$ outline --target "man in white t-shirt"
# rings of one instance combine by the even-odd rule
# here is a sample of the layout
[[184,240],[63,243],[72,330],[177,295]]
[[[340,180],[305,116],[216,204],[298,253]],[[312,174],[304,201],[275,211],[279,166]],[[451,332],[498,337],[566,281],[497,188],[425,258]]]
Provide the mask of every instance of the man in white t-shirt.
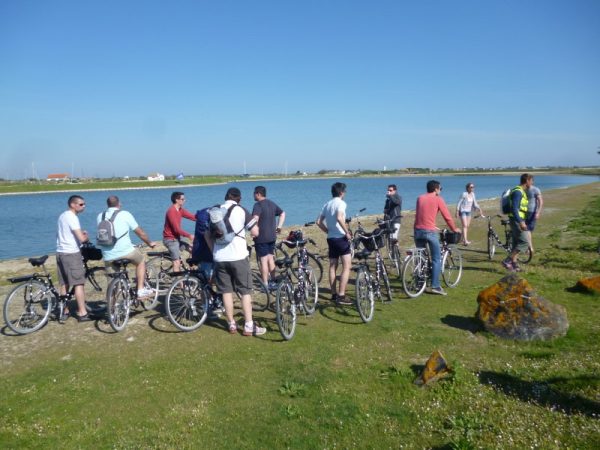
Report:
[[[320,229],[326,233],[329,250],[329,277],[332,299],[336,304],[345,305],[353,304],[345,297],[345,292],[349,278],[351,266],[351,254],[350,241],[352,237],[348,229],[346,222],[346,204],[343,200],[346,192],[346,187],[345,183],[337,182],[332,185],[331,191],[333,198],[324,205],[321,213],[316,222]],[[339,290],[336,290],[336,274],[340,259],[342,263],[342,271],[340,277]]]
[[258,326],[253,322],[251,293],[253,285],[248,255],[249,256],[246,239],[246,230],[250,231],[252,237],[258,236],[259,232],[257,222],[246,209],[240,206],[241,198],[241,191],[237,188],[233,187],[228,189],[225,198],[225,203],[220,206],[230,211],[228,219],[231,228],[235,235],[229,243],[219,243],[213,240],[209,229],[205,234],[206,241],[212,248],[215,267],[214,271],[217,290],[222,296],[230,334],[238,334],[237,324],[234,319],[233,294],[236,291],[240,293],[243,313],[245,322],[243,336],[255,336],[265,334],[267,329]]
[[[78,216],[85,209],[85,202],[82,196],[72,195],[68,200],[68,209],[59,216],[58,221],[56,254],[58,277],[61,295],[66,295],[70,288],[74,286],[74,293],[77,303],[77,312],[75,316],[80,323],[91,320],[87,313],[84,288],[85,280],[85,270],[80,249],[81,244],[89,240],[87,232],[81,229],[80,222]],[[69,315],[69,309],[67,305],[60,320],[66,320]]]
[[101,248],[105,265],[115,270],[119,270],[111,262],[118,259],[128,259],[136,266],[137,294],[138,299],[142,300],[154,295],[154,291],[144,287],[145,273],[146,275],[144,254],[137,248],[132,243],[129,232],[132,231],[145,243],[151,248],[156,246],[157,242],[151,241],[145,232],[139,225],[131,213],[121,209],[122,206],[118,197],[113,195],[107,198],[107,210],[97,216],[97,225],[101,222],[104,216],[109,219],[115,214],[113,224],[115,236],[118,238],[116,242],[113,246]]

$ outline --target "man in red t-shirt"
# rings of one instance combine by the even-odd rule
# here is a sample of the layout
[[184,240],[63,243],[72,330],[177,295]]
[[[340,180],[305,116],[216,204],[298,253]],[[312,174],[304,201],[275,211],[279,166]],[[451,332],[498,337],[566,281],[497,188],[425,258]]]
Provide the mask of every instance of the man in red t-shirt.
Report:
[[418,197],[416,207],[416,211],[414,227],[414,238],[416,246],[422,248],[429,246],[432,263],[432,280],[430,293],[441,295],[447,295],[440,284],[441,262],[441,252],[439,238],[439,229],[436,225],[436,221],[437,213],[440,212],[448,226],[455,232],[459,231],[455,224],[444,200],[440,195],[442,188],[440,183],[435,180],[430,180],[427,184],[427,193]]
[[191,244],[194,239],[194,235],[187,232],[181,227],[182,217],[196,222],[195,216],[182,207],[185,200],[184,192],[173,192],[171,196],[172,205],[167,211],[165,217],[165,222],[163,232],[163,242],[169,251],[173,262],[173,271],[178,272],[181,266],[181,248],[190,245],[186,242],[182,241],[182,237],[188,238]]

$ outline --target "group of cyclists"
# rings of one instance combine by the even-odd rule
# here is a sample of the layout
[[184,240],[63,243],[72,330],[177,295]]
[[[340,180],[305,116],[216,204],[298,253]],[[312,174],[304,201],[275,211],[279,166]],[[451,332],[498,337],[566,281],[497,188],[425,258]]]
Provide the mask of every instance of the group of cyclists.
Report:
[[[268,198],[265,186],[256,186],[254,193],[255,204],[251,213],[241,206],[241,191],[234,187],[227,189],[224,204],[199,210],[194,214],[184,208],[185,194],[177,190],[171,194],[172,205],[166,210],[163,231],[163,242],[173,263],[172,272],[180,272],[182,267],[181,250],[191,242],[191,260],[216,287],[216,291],[222,295],[228,329],[232,334],[239,331],[233,312],[233,292],[240,294],[244,320],[243,335],[263,335],[267,330],[255,324],[252,318],[251,296],[253,287],[246,240],[246,231],[251,235],[258,258],[260,274],[264,284],[270,290],[275,288],[276,269],[274,256],[277,237],[285,222],[285,211]],[[441,194],[442,186],[439,181],[431,180],[426,183],[426,192],[417,198],[414,227],[415,247],[428,249],[431,262],[431,285],[427,292],[439,295],[447,295],[440,283],[441,259],[439,230],[435,222],[439,213],[452,232],[462,234],[462,245],[470,245],[467,235],[471,216],[476,209],[484,216],[475,198],[473,182],[468,184],[457,205],[456,214],[461,220],[461,230],[457,227]],[[93,239],[81,228],[78,217],[85,207],[85,199],[79,195],[72,195],[68,201],[68,209],[60,215],[58,220],[56,261],[61,294],[65,294],[73,286],[77,307],[77,312],[64,311],[65,318],[71,315],[81,322],[90,320],[84,293],[85,273],[81,259],[80,245]],[[352,263],[351,243],[353,238],[346,215],[346,183],[336,182],[331,187],[332,198],[324,205],[316,221],[317,225],[327,236],[331,300],[339,305],[352,304],[346,294]],[[151,241],[130,212],[123,210],[119,197],[112,195],[107,198],[107,209],[98,215],[97,224],[108,220],[114,229],[114,243],[100,247],[107,268],[114,266],[114,261],[126,258],[136,266],[137,296],[140,300],[155,294],[145,283],[146,270],[143,253],[131,242],[130,234],[131,230],[152,249],[159,243]],[[531,232],[541,211],[541,193],[532,189],[533,175],[523,174],[518,185],[511,190],[511,210],[508,215],[513,236],[513,247],[509,256],[502,264],[508,270],[519,271],[516,256],[531,244]],[[390,239],[397,244],[401,225],[402,199],[395,184],[388,184],[383,218],[388,222]],[[224,211],[224,220],[233,237],[227,241],[215,237],[211,220],[214,208]],[[182,226],[183,219],[196,222],[194,234],[187,232]],[[537,207],[532,210],[527,196],[533,192]]]

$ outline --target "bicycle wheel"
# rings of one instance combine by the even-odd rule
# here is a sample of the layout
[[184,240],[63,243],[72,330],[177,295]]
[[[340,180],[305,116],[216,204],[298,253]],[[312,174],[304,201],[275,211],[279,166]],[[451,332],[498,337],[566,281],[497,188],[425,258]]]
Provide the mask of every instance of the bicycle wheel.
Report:
[[197,277],[184,277],[176,278],[168,291],[166,298],[166,311],[169,319],[174,326],[182,331],[192,331],[198,328],[206,321],[209,304],[209,296],[208,287],[204,286]]
[[311,266],[307,266],[304,270],[305,273],[304,278],[304,282],[305,286],[304,291],[304,297],[302,301],[305,311],[307,315],[312,315],[316,311],[316,307],[318,302],[318,284],[314,270]]
[[150,310],[156,308],[160,299],[165,297],[173,281],[172,277],[170,275],[173,269],[172,261],[168,259],[159,257],[153,257],[146,264],[146,279],[149,285],[149,287],[155,291],[153,298],[149,299],[144,302],[144,308]]
[[3,311],[4,319],[7,326],[14,332],[20,334],[27,334],[36,331],[45,325],[49,318],[53,303],[55,299],[54,295],[43,282],[36,280],[29,280],[24,283],[17,285],[8,295],[4,304]]
[[269,291],[267,287],[263,282],[259,274],[252,272],[253,293],[252,294],[252,306],[253,310],[258,311],[264,311],[269,307],[270,303],[270,295]]
[[287,279],[278,284],[276,295],[276,319],[280,333],[285,340],[290,340],[294,336],[296,325],[296,307],[293,297],[294,293],[291,284]]
[[391,262],[393,268],[398,277],[401,275],[401,256],[399,246],[396,240],[391,246],[389,250],[389,258]]
[[388,273],[386,268],[382,260],[381,263],[381,275],[386,291],[387,301],[391,302],[393,298],[393,293],[389,279]]
[[107,312],[109,324],[114,331],[119,332],[123,330],[127,324],[131,305],[129,286],[123,278],[116,277],[110,282],[107,295]]
[[365,269],[361,267],[357,272],[355,284],[355,303],[359,314],[363,322],[367,323],[371,321],[374,315],[374,295],[372,290],[370,287],[370,282]]
[[[315,255],[307,251],[307,259],[308,257],[307,265],[312,268],[316,278],[317,284],[320,284],[323,276],[323,266],[318,255]],[[299,271],[299,257],[297,251],[292,257],[293,258],[292,273],[297,280],[298,269]]]
[[456,287],[460,280],[462,273],[462,254],[457,248],[449,248],[444,254],[442,261],[442,276],[446,285],[451,288]]
[[405,260],[402,273],[402,282],[404,291],[409,297],[414,298],[422,294],[426,286],[426,280],[427,260],[420,252],[416,252]]
[[492,260],[495,254],[496,246],[496,241],[494,236],[490,233],[488,233],[487,244],[487,251],[489,259]]
[[522,264],[526,264],[530,262],[533,256],[529,247],[525,252],[519,252],[517,256],[517,261]]

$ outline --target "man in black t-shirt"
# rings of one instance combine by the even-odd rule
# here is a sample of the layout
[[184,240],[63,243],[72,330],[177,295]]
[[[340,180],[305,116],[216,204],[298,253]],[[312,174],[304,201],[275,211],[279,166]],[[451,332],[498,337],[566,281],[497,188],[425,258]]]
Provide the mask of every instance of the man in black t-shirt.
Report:
[[[281,230],[285,220],[285,212],[276,204],[272,201],[266,198],[266,188],[263,186],[256,186],[254,192],[254,198],[256,202],[253,208],[252,214],[255,219],[258,220],[259,234],[255,239],[255,248],[260,260],[260,264],[261,276],[265,284],[272,288],[274,283],[269,283],[269,275],[274,274],[275,268],[274,255],[276,236]],[[276,225],[276,217],[278,218]]]
[[384,220],[392,220],[391,224],[394,230],[391,238],[397,241],[400,228],[401,220],[402,197],[398,194],[396,184],[390,184],[387,189],[386,200],[384,207]]

